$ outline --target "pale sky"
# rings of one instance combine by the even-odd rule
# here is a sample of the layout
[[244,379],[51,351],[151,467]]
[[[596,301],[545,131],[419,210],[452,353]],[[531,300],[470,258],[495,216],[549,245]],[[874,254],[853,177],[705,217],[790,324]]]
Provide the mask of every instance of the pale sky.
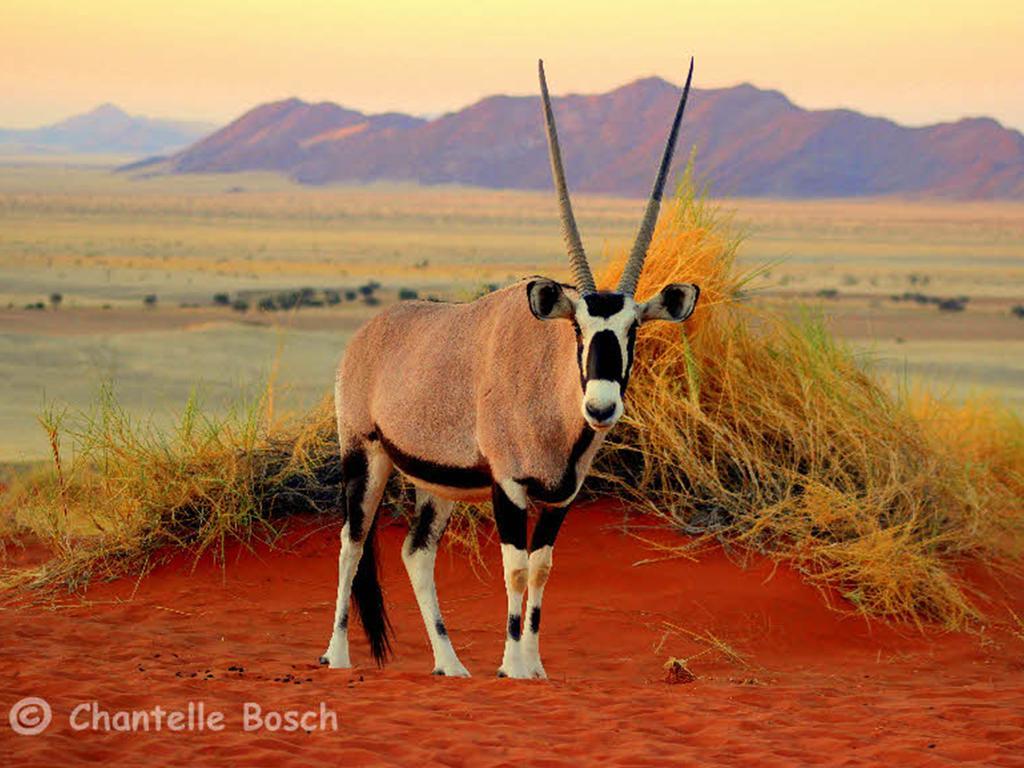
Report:
[[544,57],[553,93],[600,92],[652,73],[680,83],[691,53],[696,57],[695,86],[707,88],[747,82],[781,91],[806,108],[848,107],[914,125],[980,115],[992,116],[1009,126],[1024,130],[1024,4],[1019,0],[846,0],[561,0],[371,0],[0,0],[0,127],[26,127],[47,123],[110,100],[132,113],[225,122],[256,104],[289,96],[332,101],[368,112],[394,110],[427,115],[456,109],[493,93],[535,94],[537,57]]

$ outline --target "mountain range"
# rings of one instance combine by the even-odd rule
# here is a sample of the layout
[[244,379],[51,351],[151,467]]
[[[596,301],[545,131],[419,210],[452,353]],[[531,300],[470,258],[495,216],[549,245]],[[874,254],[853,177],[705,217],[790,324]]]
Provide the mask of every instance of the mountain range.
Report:
[[0,129],[0,153],[35,154],[79,153],[126,154],[141,155],[174,151],[187,146],[217,129],[217,125],[202,123],[168,120],[129,115],[114,104],[103,104],[88,112],[51,125],[33,129]]
[[[130,117],[110,105],[33,133],[37,141],[74,145],[78,151],[123,151],[131,145],[137,154],[163,153],[124,168],[142,173],[226,173],[257,170],[278,172],[305,184],[362,183],[386,180],[436,184],[461,184],[495,188],[548,189],[551,183],[539,98],[496,95],[431,120],[399,113],[367,114],[331,103],[310,103],[294,98],[257,106],[222,128]],[[913,128],[846,109],[808,110],[796,106],[780,92],[743,84],[735,87],[692,90],[674,166],[677,174],[695,148],[697,173],[710,182],[716,195],[793,197],[798,198],[891,195],[969,199],[1024,199],[1024,134],[983,117]],[[570,189],[585,192],[629,196],[648,194],[679,93],[678,86],[652,76],[601,94],[564,96],[553,100]]]

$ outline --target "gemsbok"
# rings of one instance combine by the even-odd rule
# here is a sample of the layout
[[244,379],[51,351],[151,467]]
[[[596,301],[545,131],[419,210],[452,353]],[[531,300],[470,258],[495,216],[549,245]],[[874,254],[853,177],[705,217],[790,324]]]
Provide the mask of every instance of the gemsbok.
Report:
[[[376,661],[383,664],[391,648],[375,553],[375,516],[391,472],[395,467],[416,486],[415,519],[401,549],[433,652],[435,675],[469,676],[454,649],[440,611],[434,580],[435,555],[456,501],[491,501],[501,549],[507,600],[504,653],[497,675],[515,678],[546,678],[538,649],[542,598],[552,567],[552,553],[557,534],[603,440],[622,415],[638,326],[649,320],[685,321],[696,307],[700,288],[690,284],[669,284],[647,302],[637,303],[634,295],[656,222],[693,73],[693,59],[640,228],[616,291],[598,291],[587,260],[570,203],[542,61],[539,65],[540,90],[552,172],[574,286],[541,277],[528,278],[468,303],[402,302],[382,311],[355,334],[337,368],[335,386],[337,425],[341,451],[343,514],[337,598],[332,635],[321,662],[337,669],[350,667],[348,636],[350,595],[354,600]],[[532,500],[540,510],[528,545],[527,507]]]

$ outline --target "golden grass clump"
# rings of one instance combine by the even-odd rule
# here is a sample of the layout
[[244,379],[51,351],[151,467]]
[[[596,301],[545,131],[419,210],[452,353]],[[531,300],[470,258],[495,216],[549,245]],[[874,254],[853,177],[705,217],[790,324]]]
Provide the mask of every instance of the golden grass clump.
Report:
[[70,420],[50,410],[40,420],[51,437],[52,464],[15,478],[10,489],[0,498],[0,518],[11,533],[27,533],[50,544],[55,556],[37,568],[7,569],[0,577],[0,587],[61,585],[73,590],[95,580],[147,569],[154,554],[188,548],[196,553],[221,549],[229,539],[246,540],[255,535],[271,541],[277,534],[276,519],[289,514],[317,512],[334,509],[340,474],[331,404],[326,400],[306,421],[278,423],[272,414],[272,389],[250,404],[214,421],[204,416],[192,398],[172,430],[160,430],[147,423],[134,422],[117,403],[110,388],[104,386],[95,409]]
[[[705,200],[685,194],[665,207],[636,295],[644,300],[669,282],[695,282],[702,288],[699,307],[684,328],[663,322],[644,325],[639,333],[626,413],[597,462],[596,472],[603,488],[626,496],[645,512],[666,519],[686,532],[718,537],[792,563],[833,602],[837,592],[864,614],[960,627],[979,612],[958,579],[957,565],[966,558],[1004,565],[1021,557],[1024,537],[1024,427],[1015,415],[993,404],[953,405],[922,396],[896,397],[851,350],[834,340],[819,320],[765,313],[744,302],[743,288],[752,275],[739,273],[734,262],[738,239],[730,234],[729,222]],[[615,285],[627,258],[624,252],[610,264],[598,283]]]

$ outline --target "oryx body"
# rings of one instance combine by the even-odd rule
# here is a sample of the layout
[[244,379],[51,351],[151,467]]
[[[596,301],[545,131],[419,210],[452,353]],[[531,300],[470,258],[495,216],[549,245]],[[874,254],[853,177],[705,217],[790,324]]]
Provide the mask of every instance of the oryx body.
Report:
[[[324,661],[334,667],[350,666],[347,635],[349,594],[354,596],[376,660],[382,661],[388,649],[387,628],[372,548],[373,520],[388,478],[396,467],[417,487],[416,519],[403,546],[403,557],[435,655],[435,673],[460,676],[468,673],[456,656],[441,616],[433,580],[434,558],[455,501],[492,501],[501,544],[507,597],[505,653],[498,674],[514,677],[544,677],[538,645],[542,595],[551,568],[554,539],[606,433],[621,417],[638,325],[648,319],[683,320],[692,313],[700,291],[693,285],[672,284],[648,302],[638,303],[632,298],[653,229],[689,85],[688,79],[636,245],[617,291],[597,291],[579,239],[566,189],[550,103],[541,68],[542,95],[554,175],[576,287],[541,278],[528,278],[469,303],[403,302],[380,313],[351,339],[336,376],[336,406],[342,461],[345,512],[334,628]],[[541,508],[531,539],[527,542],[527,507],[530,500]]]

